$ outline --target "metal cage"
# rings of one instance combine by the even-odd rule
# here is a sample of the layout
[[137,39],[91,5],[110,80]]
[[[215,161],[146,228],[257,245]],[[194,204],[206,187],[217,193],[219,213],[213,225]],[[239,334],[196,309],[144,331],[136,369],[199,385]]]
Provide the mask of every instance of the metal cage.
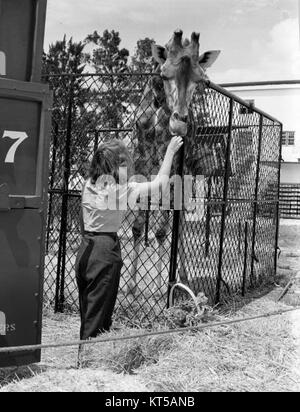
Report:
[[[275,274],[277,259],[280,167],[282,126],[280,122],[213,83],[207,83],[204,93],[197,89],[190,110],[191,123],[189,141],[177,162],[177,174],[182,175],[193,175],[193,186],[201,185],[201,190],[195,189],[190,200],[190,207],[180,211],[171,206],[168,210],[159,209],[147,211],[144,237],[137,257],[134,251],[132,226],[136,218],[135,212],[128,211],[119,234],[122,243],[124,266],[117,308],[117,316],[147,321],[155,320],[168,305],[168,293],[176,282],[181,282],[195,294],[202,292],[209,298],[211,303],[217,303],[229,295],[238,293],[244,294],[250,287],[254,287]],[[81,190],[91,156],[100,143],[113,138],[125,139],[134,147],[139,144],[136,140],[136,116],[144,89],[153,73],[123,73],[118,74],[72,75],[53,75],[46,78],[54,92],[49,190],[49,199],[45,286],[45,299],[59,311],[79,309],[76,283],[74,277],[74,263],[80,240],[79,219]],[[162,155],[154,137],[151,147],[147,146],[149,153],[143,160],[143,167],[155,168]],[[157,229],[163,220],[166,233],[165,242],[160,242]],[[136,284],[132,287],[131,273],[134,264],[136,271]],[[183,293],[175,293],[175,302]],[[139,159],[136,155],[134,164],[139,165]]]

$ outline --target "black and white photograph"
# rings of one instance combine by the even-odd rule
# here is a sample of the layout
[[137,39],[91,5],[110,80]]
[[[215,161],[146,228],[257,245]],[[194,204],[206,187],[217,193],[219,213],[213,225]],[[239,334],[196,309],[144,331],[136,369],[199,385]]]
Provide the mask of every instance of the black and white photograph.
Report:
[[100,394],[99,407],[137,409],[203,407],[202,393],[300,392],[300,0],[0,0],[0,393],[91,392]]

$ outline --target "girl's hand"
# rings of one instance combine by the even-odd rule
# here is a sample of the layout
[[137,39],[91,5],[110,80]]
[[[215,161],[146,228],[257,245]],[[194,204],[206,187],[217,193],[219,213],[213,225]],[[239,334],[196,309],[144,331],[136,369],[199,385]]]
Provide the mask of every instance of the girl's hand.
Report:
[[184,142],[182,137],[180,136],[174,136],[169,144],[168,149],[169,152],[173,155],[175,155],[179,150],[182,146]]

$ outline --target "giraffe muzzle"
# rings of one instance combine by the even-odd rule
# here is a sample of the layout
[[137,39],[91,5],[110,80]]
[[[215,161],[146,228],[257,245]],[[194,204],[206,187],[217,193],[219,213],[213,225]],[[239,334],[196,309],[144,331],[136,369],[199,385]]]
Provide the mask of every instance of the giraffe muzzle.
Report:
[[170,118],[169,127],[169,128],[172,135],[186,136],[187,134],[187,128],[188,116],[179,116],[179,114],[175,112],[175,114],[174,112]]
[[188,121],[188,117],[189,116],[185,115],[182,116],[178,114],[180,113],[175,112],[173,115],[173,116],[176,121],[180,121],[184,123],[187,123]]

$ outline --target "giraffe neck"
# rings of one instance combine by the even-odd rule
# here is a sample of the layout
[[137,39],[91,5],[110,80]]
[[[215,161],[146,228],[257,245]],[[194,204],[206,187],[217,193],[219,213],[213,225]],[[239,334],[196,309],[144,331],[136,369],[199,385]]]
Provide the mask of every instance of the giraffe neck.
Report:
[[137,115],[137,121],[140,127],[146,131],[152,129],[159,129],[167,127],[171,113],[167,105],[166,97],[164,87],[163,81],[160,77],[160,67],[158,66],[155,71],[153,77],[148,81],[143,93],[139,106],[139,109]]

